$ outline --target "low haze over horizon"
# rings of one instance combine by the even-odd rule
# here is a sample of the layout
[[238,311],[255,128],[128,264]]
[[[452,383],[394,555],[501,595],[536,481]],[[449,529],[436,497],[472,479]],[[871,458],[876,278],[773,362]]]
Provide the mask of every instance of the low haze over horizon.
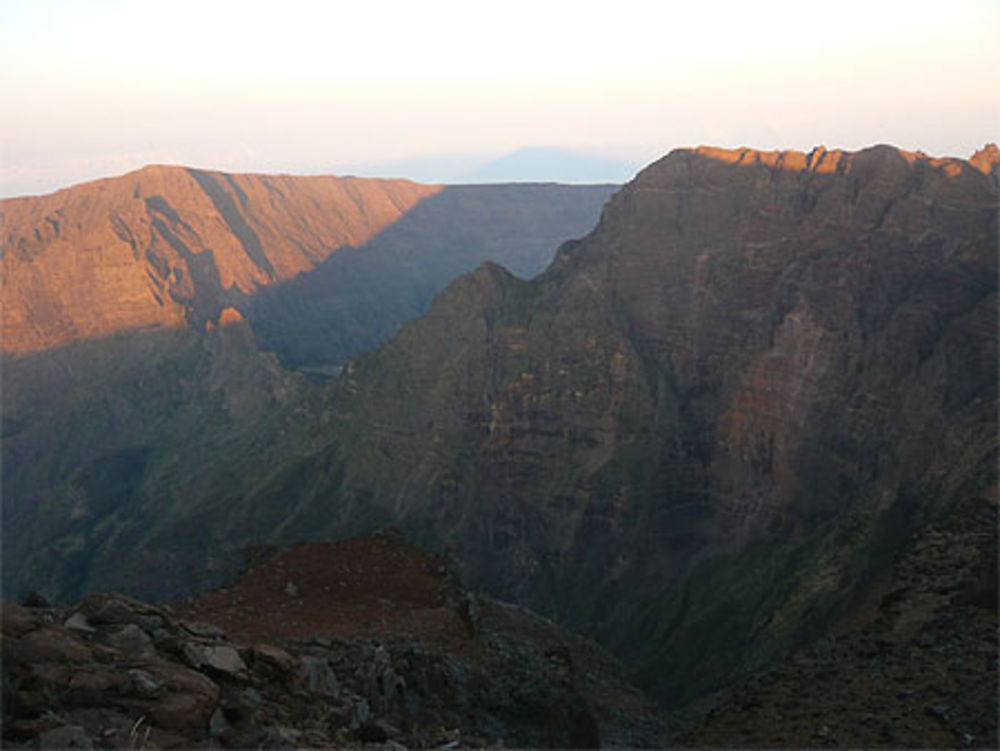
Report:
[[168,6],[120,0],[8,2],[0,6],[0,87],[6,111],[0,125],[0,197],[44,192],[156,163],[172,163],[242,172],[328,173],[407,177],[427,182],[503,180],[620,181],[674,147],[702,144],[807,150],[818,144],[854,150],[880,142],[939,155],[966,156],[1000,134],[1000,53],[993,37],[1000,26],[1000,3],[991,1],[790,3],[509,2],[503,5],[445,2],[371,4],[290,0],[283,3],[178,0]]

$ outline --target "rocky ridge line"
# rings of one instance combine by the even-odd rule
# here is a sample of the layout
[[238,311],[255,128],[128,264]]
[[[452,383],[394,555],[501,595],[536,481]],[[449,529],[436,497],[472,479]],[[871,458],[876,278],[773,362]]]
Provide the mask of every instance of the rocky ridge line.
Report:
[[121,177],[82,184],[43,196],[0,200],[0,245],[3,249],[4,353],[34,352],[74,340],[100,337],[124,330],[151,327],[203,326],[208,321],[216,321],[222,308],[236,304],[261,287],[292,278],[315,267],[338,248],[361,245],[442,188],[405,181],[354,178],[241,175],[169,166],[149,166]]

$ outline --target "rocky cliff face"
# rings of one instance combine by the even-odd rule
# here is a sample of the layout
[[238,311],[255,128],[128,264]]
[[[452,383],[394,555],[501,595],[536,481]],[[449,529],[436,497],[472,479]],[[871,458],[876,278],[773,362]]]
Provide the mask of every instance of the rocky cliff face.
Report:
[[[379,351],[355,358],[314,408],[310,438],[267,473],[251,463],[207,462],[186,480],[186,497],[163,509],[151,493],[121,514],[158,530],[140,537],[104,534],[89,564],[87,588],[121,581],[124,560],[163,570],[188,571],[181,581],[248,541],[286,544],[394,521],[420,541],[459,548],[468,580],[494,594],[527,604],[597,638],[614,650],[661,700],[676,707],[827,632],[926,532],[966,502],[995,517],[996,449],[997,183],[995,150],[966,163],[878,147],[855,153],[679,150],[650,166],[610,201],[594,233],[563,246],[545,274],[526,282],[490,263],[446,288],[430,308]],[[194,526],[212,552],[176,548]],[[49,534],[42,549],[56,560],[67,538]],[[229,484],[240,488],[224,502],[199,500]]]
[[423,185],[404,180],[231,174],[157,165],[120,177],[75,186],[47,196],[0,200],[0,245],[3,249],[3,352],[21,354],[148,327],[189,327],[200,331],[227,307],[237,308],[248,317],[264,344],[295,365],[339,363],[358,350],[374,347],[407,319],[422,312],[432,296],[449,281],[490,258],[529,276],[544,268],[558,243],[589,231],[613,186],[520,185],[448,187]]
[[124,330],[146,327],[201,326],[217,319],[221,310],[263,287],[312,269],[340,247],[362,245],[441,188],[403,181],[348,178],[241,175],[155,165],[121,177],[89,183],[42,196],[0,201],[0,232],[3,248],[4,351],[19,353],[41,350],[76,339],[100,337]]
[[303,503],[302,517],[316,522],[326,504],[374,503],[429,535],[455,539],[470,564],[469,575],[488,588],[551,613],[612,643],[668,702],[681,702],[740,667],[759,663],[824,629],[906,545],[911,529],[995,482],[997,192],[983,167],[877,147],[860,152],[767,153],[705,149],[675,152],[648,168],[613,198],[593,234],[562,249],[545,275],[525,283],[490,265],[450,286],[429,311],[373,357],[358,359],[332,397],[345,438],[326,459],[338,468],[338,482]]
[[[558,242],[591,229],[612,186],[507,185],[439,188],[404,181],[224,174],[176,167],[150,167],[126,176],[78,186],[48,196],[0,201],[4,372],[3,429],[5,584],[17,588],[28,580],[54,597],[76,598],[117,569],[124,577],[115,584],[145,596],[161,596],[184,585],[176,579],[125,572],[110,553],[107,566],[90,567],[90,557],[159,540],[170,556],[160,564],[177,570],[177,546],[195,552],[201,545],[190,538],[189,515],[213,514],[247,494],[273,469],[316,451],[313,396],[307,384],[257,349],[274,350],[282,360],[328,379],[350,354],[374,346],[408,318],[422,311],[433,294],[457,275],[493,256],[530,276],[550,261]],[[232,566],[200,560],[182,575],[216,580]],[[231,562],[233,549],[223,542],[217,554]],[[286,479],[297,474],[290,465],[277,473]],[[163,530],[175,518],[185,519],[178,528]],[[213,466],[230,468],[213,476]]]
[[[314,391],[302,375],[284,370],[273,355],[260,352],[251,330],[230,308],[210,330],[196,333],[188,328],[124,332],[100,340],[82,341],[30,356],[5,358],[3,400],[4,592],[13,593],[34,587],[64,601],[77,599],[104,579],[100,588],[127,587],[134,594],[161,597],[186,586],[184,576],[209,585],[232,571],[204,557],[213,548],[222,556],[205,525],[185,523],[185,532],[172,540],[170,558],[157,565],[121,566],[114,555],[101,564],[102,551],[125,547],[136,552],[162,533],[161,524],[175,516],[204,515],[248,491],[260,474],[312,445]],[[177,564],[196,551],[197,568],[180,574]],[[224,475],[206,483],[203,469],[227,465]]]
[[874,580],[865,596],[843,618],[837,619],[822,637],[785,660],[759,670],[670,717],[670,725],[681,737],[681,744],[700,747],[879,747],[992,748],[997,746],[997,573],[996,498],[963,498],[942,516],[914,531],[912,543],[892,568]]
[[297,367],[340,366],[355,353],[376,348],[407,320],[425,312],[431,300],[448,282],[488,260],[499,263],[525,279],[537,275],[551,262],[555,249],[568,238],[581,237],[596,225],[602,206],[617,186],[567,186],[550,184],[513,184],[505,185],[449,186],[418,206],[360,248],[342,248],[312,271],[288,282],[263,289],[242,307],[264,345],[278,354],[283,362]]

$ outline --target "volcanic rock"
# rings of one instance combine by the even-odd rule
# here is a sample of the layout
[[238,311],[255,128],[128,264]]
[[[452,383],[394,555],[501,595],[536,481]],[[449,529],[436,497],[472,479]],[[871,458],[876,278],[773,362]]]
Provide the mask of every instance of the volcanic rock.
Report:
[[[557,242],[589,230],[612,186],[472,186],[445,188],[406,181],[324,176],[242,175],[168,166],[149,166],[127,175],[74,186],[49,195],[0,200],[0,242],[7,251],[3,256],[4,353],[24,354],[82,339],[96,339],[127,330],[189,326],[197,330],[234,324],[248,312],[268,343],[292,360],[330,361],[345,357],[344,347],[370,348],[415,313],[448,281],[489,257],[515,265],[521,273],[534,274],[547,263]],[[315,280],[302,279],[283,291],[284,283],[324,268]],[[333,350],[321,342],[323,332],[339,339]],[[250,299],[268,286],[276,289],[259,303]]]
[[[240,529],[236,549],[224,544],[206,566],[192,537],[213,527],[212,520],[159,527],[134,523],[138,508],[180,519],[196,508],[212,516],[236,498],[252,495],[260,477],[292,456],[310,456],[320,432],[316,389],[260,349],[265,347],[318,380],[330,379],[355,351],[374,347],[408,318],[419,313],[448,281],[492,257],[529,276],[542,270],[561,240],[587,232],[614,186],[505,185],[501,186],[423,186],[404,181],[223,174],[176,167],[151,167],[125,176],[76,186],[49,196],[1,200],[3,347],[4,589],[20,593],[34,589],[64,603],[105,588],[151,599],[175,594],[196,581],[211,587],[237,571],[242,543],[261,543],[262,529]],[[121,552],[142,548],[148,559],[140,566],[119,566]],[[246,467],[215,473],[232,459]],[[295,470],[278,473],[293,483]],[[211,486],[211,504],[201,496]]]
[[[988,498],[969,498],[957,503],[948,513],[916,533],[913,544],[881,581],[877,581],[858,607],[834,624],[827,637],[760,673],[755,673],[670,718],[673,728],[688,727],[682,738],[684,745],[873,747],[889,742],[902,747],[994,747],[997,743],[996,701],[998,692],[995,607],[987,609],[948,596],[977,580],[979,570],[997,560],[997,537],[988,531],[997,518]],[[828,730],[818,743],[809,734],[820,716]]]
[[[622,679],[620,668],[596,647],[522,611],[488,600],[481,636],[473,641],[442,600],[443,580],[431,572],[440,561],[386,537],[337,544],[300,546],[245,574],[224,592],[155,609],[136,600],[107,595],[86,609],[114,612],[117,623],[96,622],[94,634],[45,625],[64,615],[57,611],[34,612],[4,603],[4,742],[9,748],[64,743],[71,747],[163,746],[206,747],[217,741],[229,746],[298,747],[348,746],[377,739],[398,747],[481,746],[490,740],[515,745],[567,747],[607,741],[632,746],[663,745],[664,728],[649,704]],[[278,594],[283,573],[314,585],[349,578],[347,602],[322,604],[304,623]],[[397,604],[409,617],[382,622],[378,640],[363,626],[374,602],[399,595],[396,585],[361,587],[387,568],[414,587],[411,596]],[[151,654],[136,655],[132,646],[116,638],[153,610],[162,616],[172,638],[157,643]],[[241,643],[206,643],[187,629],[190,617],[231,619],[239,612]],[[557,652],[580,668],[578,677],[550,667],[543,654]],[[205,658],[191,668],[183,663],[193,648]],[[333,559],[351,563],[351,574],[326,566]],[[232,606],[234,592],[253,615]]]
[[914,531],[996,481],[996,336],[997,186],[987,174],[989,153],[974,165],[880,146],[854,153],[818,148],[811,153],[713,149],[677,150],[646,169],[610,201],[595,232],[562,248],[547,273],[526,283],[491,263],[458,280],[386,346],[348,366],[330,395],[331,446],[322,456],[336,478],[299,497],[299,517],[321,525],[330,500],[358,515],[373,506],[409,530],[458,544],[469,579],[495,594],[531,605],[603,640],[665,701],[674,707],[821,634],[911,545]]
[[[702,148],[677,150],[645,169],[609,202],[595,231],[564,245],[545,274],[526,282],[491,263],[456,281],[382,349],[349,361],[338,380],[300,412],[315,418],[306,441],[280,443],[292,424],[268,417],[255,425],[279,424],[278,450],[225,434],[247,452],[199,469],[181,499],[131,504],[127,471],[109,545],[89,549],[90,586],[121,571],[147,571],[149,542],[157,542],[156,572],[220,570],[219,551],[337,537],[394,522],[417,539],[458,550],[463,581],[535,609],[600,640],[627,662],[635,677],[669,707],[680,707],[821,641],[912,553],[916,562],[938,555],[935,531],[972,499],[985,498],[982,550],[995,543],[996,444],[997,194],[995,148],[967,163],[880,146],[853,153],[819,148],[807,153]],[[341,577],[317,579],[266,565],[250,571],[239,590],[212,593],[214,619],[236,640],[254,609],[239,592],[267,590],[270,599],[260,624],[293,639],[310,638],[320,612],[339,625],[330,638],[381,637],[399,628],[448,639],[457,625],[467,643],[489,645],[489,626],[514,611],[480,603],[479,631],[462,623],[459,595],[388,571],[354,571],[350,558],[337,554],[326,568]],[[424,650],[400,654],[389,645],[393,670],[437,712],[435,687],[462,686],[449,703],[477,694],[478,672]],[[520,691],[519,716],[551,719],[533,741],[585,730],[575,692]],[[985,565],[974,576],[941,583],[949,591],[902,590],[888,599],[916,614],[991,580]],[[913,620],[905,616],[891,629],[864,629],[848,648],[869,661],[910,643]],[[41,536],[48,562],[78,556],[92,526],[66,523],[58,534]],[[932,653],[968,637],[960,618],[931,619],[922,641]],[[809,719],[808,739],[826,724],[825,741],[848,742],[839,721]],[[555,655],[550,666],[568,682],[581,675],[578,662]],[[370,699],[359,689],[359,702],[337,710],[361,723]],[[391,608],[368,596],[369,582],[389,586]],[[172,474],[142,470],[134,483],[174,481]],[[877,743],[900,742],[912,736],[879,728]],[[348,648],[355,671],[375,646]],[[954,607],[969,607],[995,625],[995,612],[957,599]],[[838,710],[859,720],[868,710],[849,702]],[[349,622],[336,614],[353,603],[359,618]],[[886,676],[886,665],[873,663],[867,676]],[[967,715],[983,716],[981,694]],[[748,711],[767,697],[747,695]],[[294,580],[299,598],[282,592]]]
[[46,196],[8,199],[1,202],[4,279],[5,352],[31,352],[78,338],[92,338],[146,326],[177,326],[216,321],[225,306],[264,285],[287,279],[312,268],[339,247],[362,244],[441,188],[400,181],[349,178],[237,175],[167,166],[151,166],[121,177],[76,186]]

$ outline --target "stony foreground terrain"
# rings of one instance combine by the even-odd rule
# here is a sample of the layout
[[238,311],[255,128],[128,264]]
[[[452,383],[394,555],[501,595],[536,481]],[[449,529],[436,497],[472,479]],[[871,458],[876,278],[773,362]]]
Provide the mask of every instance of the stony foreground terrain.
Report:
[[72,608],[3,604],[4,742],[6,747],[78,748],[261,747],[342,747],[374,743],[386,748],[514,746],[578,747],[663,745],[664,727],[641,694],[624,682],[620,667],[596,647],[519,608],[472,595],[458,586],[447,560],[417,552],[390,534],[342,543],[298,546],[254,567],[230,587],[193,600],[155,607],[117,594],[93,594]]
[[724,691],[701,700],[675,716],[673,726],[680,744],[696,746],[834,747],[997,748],[998,707],[997,520],[995,497],[968,499],[914,535],[913,545],[887,575],[874,582],[865,599],[812,645]]

